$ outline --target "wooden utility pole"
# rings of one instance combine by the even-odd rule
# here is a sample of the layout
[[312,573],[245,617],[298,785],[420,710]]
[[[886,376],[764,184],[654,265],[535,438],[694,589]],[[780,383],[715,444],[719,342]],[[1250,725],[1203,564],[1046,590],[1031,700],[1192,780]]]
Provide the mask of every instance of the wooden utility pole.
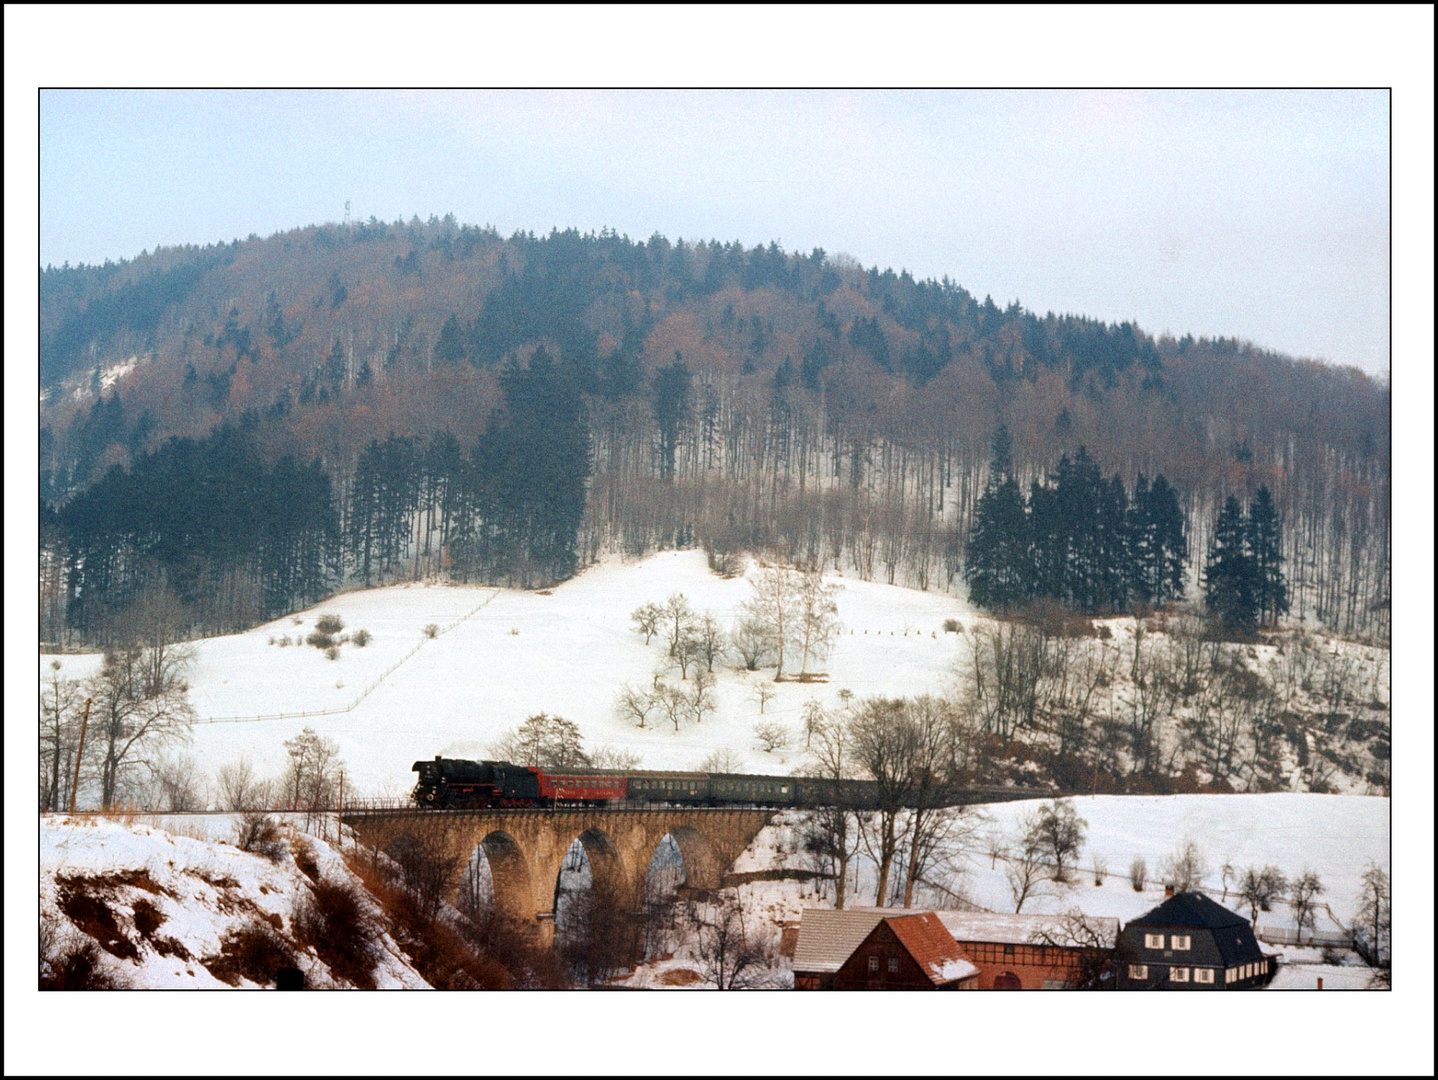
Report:
[[78,747],[76,753],[75,768],[69,809],[70,813],[74,813],[83,748],[91,702],[91,698],[86,698]]

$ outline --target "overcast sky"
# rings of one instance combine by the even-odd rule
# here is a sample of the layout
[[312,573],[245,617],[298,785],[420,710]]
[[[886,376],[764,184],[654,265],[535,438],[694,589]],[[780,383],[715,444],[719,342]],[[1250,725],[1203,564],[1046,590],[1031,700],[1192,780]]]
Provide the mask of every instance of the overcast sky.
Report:
[[45,91],[41,96],[41,260],[49,264],[129,257],[158,244],[206,243],[341,219],[348,199],[357,218],[454,214],[463,222],[546,232],[554,226],[754,243],[778,240],[787,250],[847,252],[863,263],[953,279],[974,293],[1036,309],[1136,321],[1148,331],[1235,336],[1284,352],[1385,372],[1388,365],[1388,95],[1385,91],[1131,92],[920,91],[886,92]]

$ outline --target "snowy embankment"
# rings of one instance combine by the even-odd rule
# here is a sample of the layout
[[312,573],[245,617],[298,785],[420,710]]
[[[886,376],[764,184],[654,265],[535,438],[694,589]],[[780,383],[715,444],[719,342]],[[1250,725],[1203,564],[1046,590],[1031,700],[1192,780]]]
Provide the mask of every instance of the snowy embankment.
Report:
[[[143,824],[89,817],[45,816],[40,827],[40,893],[42,926],[49,926],[60,949],[84,935],[100,945],[102,970],[122,984],[148,988],[258,986],[243,958],[236,959],[236,938],[257,925],[270,926],[311,987],[346,986],[297,932],[296,916],[316,881],[353,887],[362,899],[366,895],[335,849],[316,837],[286,831],[274,861],[215,840],[203,840]],[[378,908],[367,900],[364,916],[372,925],[375,945],[372,979],[378,987],[424,988],[426,984],[382,927]],[[213,828],[231,819],[215,816],[206,822]]]

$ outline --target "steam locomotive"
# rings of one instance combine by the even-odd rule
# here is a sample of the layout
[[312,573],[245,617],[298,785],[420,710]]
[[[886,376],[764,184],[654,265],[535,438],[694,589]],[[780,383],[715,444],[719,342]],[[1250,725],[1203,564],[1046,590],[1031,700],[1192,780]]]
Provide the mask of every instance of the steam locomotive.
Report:
[[552,770],[498,761],[475,761],[438,757],[413,763],[412,770],[420,775],[412,797],[421,809],[539,808],[624,805],[749,806],[781,808],[847,804],[859,810],[877,805],[873,783],[859,780],[830,781],[795,777],[720,773],[576,769]]

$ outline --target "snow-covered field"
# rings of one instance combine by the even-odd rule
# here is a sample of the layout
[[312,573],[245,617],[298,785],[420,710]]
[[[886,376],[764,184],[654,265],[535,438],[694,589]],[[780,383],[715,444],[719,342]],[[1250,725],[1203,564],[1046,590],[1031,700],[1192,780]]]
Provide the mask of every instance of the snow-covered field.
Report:
[[[630,624],[633,609],[681,591],[699,614],[709,609],[728,627],[752,591],[743,577],[726,580],[709,571],[703,551],[659,553],[639,561],[608,560],[553,588],[552,595],[509,589],[416,584],[341,594],[312,609],[242,633],[197,641],[190,679],[192,705],[201,719],[349,709],[328,715],[196,724],[189,751],[207,774],[244,754],[270,775],[283,768],[283,742],[308,725],[337,742],[359,794],[406,794],[413,784],[412,762],[436,755],[482,758],[492,742],[536,712],[558,714],[579,724],[589,750],[606,745],[635,751],[646,768],[695,768],[716,748],[736,750],[748,771],[787,774],[801,762],[802,735],[791,750],[766,753],[758,747],[751,728],[760,717],[754,690],[763,681],[777,694],[763,712],[797,730],[802,707],[810,697],[835,707],[841,688],[861,697],[877,694],[904,695],[942,689],[959,655],[961,638],[943,631],[944,619],[972,620],[972,610],[950,596],[836,577],[842,633],[827,666],[828,683],[773,683],[769,674],[716,666],[718,712],[698,725],[638,727],[614,715],[614,700],[624,683],[647,687],[665,650],[657,639],[648,646]],[[374,637],[366,647],[344,644],[335,662],[304,642],[320,613],[340,615],[348,632],[366,628]],[[63,676],[79,678],[98,670],[98,655],[41,656],[41,678],[58,658]],[[268,642],[286,636],[298,643],[285,647]],[[429,623],[441,630],[432,640],[424,634]]]

